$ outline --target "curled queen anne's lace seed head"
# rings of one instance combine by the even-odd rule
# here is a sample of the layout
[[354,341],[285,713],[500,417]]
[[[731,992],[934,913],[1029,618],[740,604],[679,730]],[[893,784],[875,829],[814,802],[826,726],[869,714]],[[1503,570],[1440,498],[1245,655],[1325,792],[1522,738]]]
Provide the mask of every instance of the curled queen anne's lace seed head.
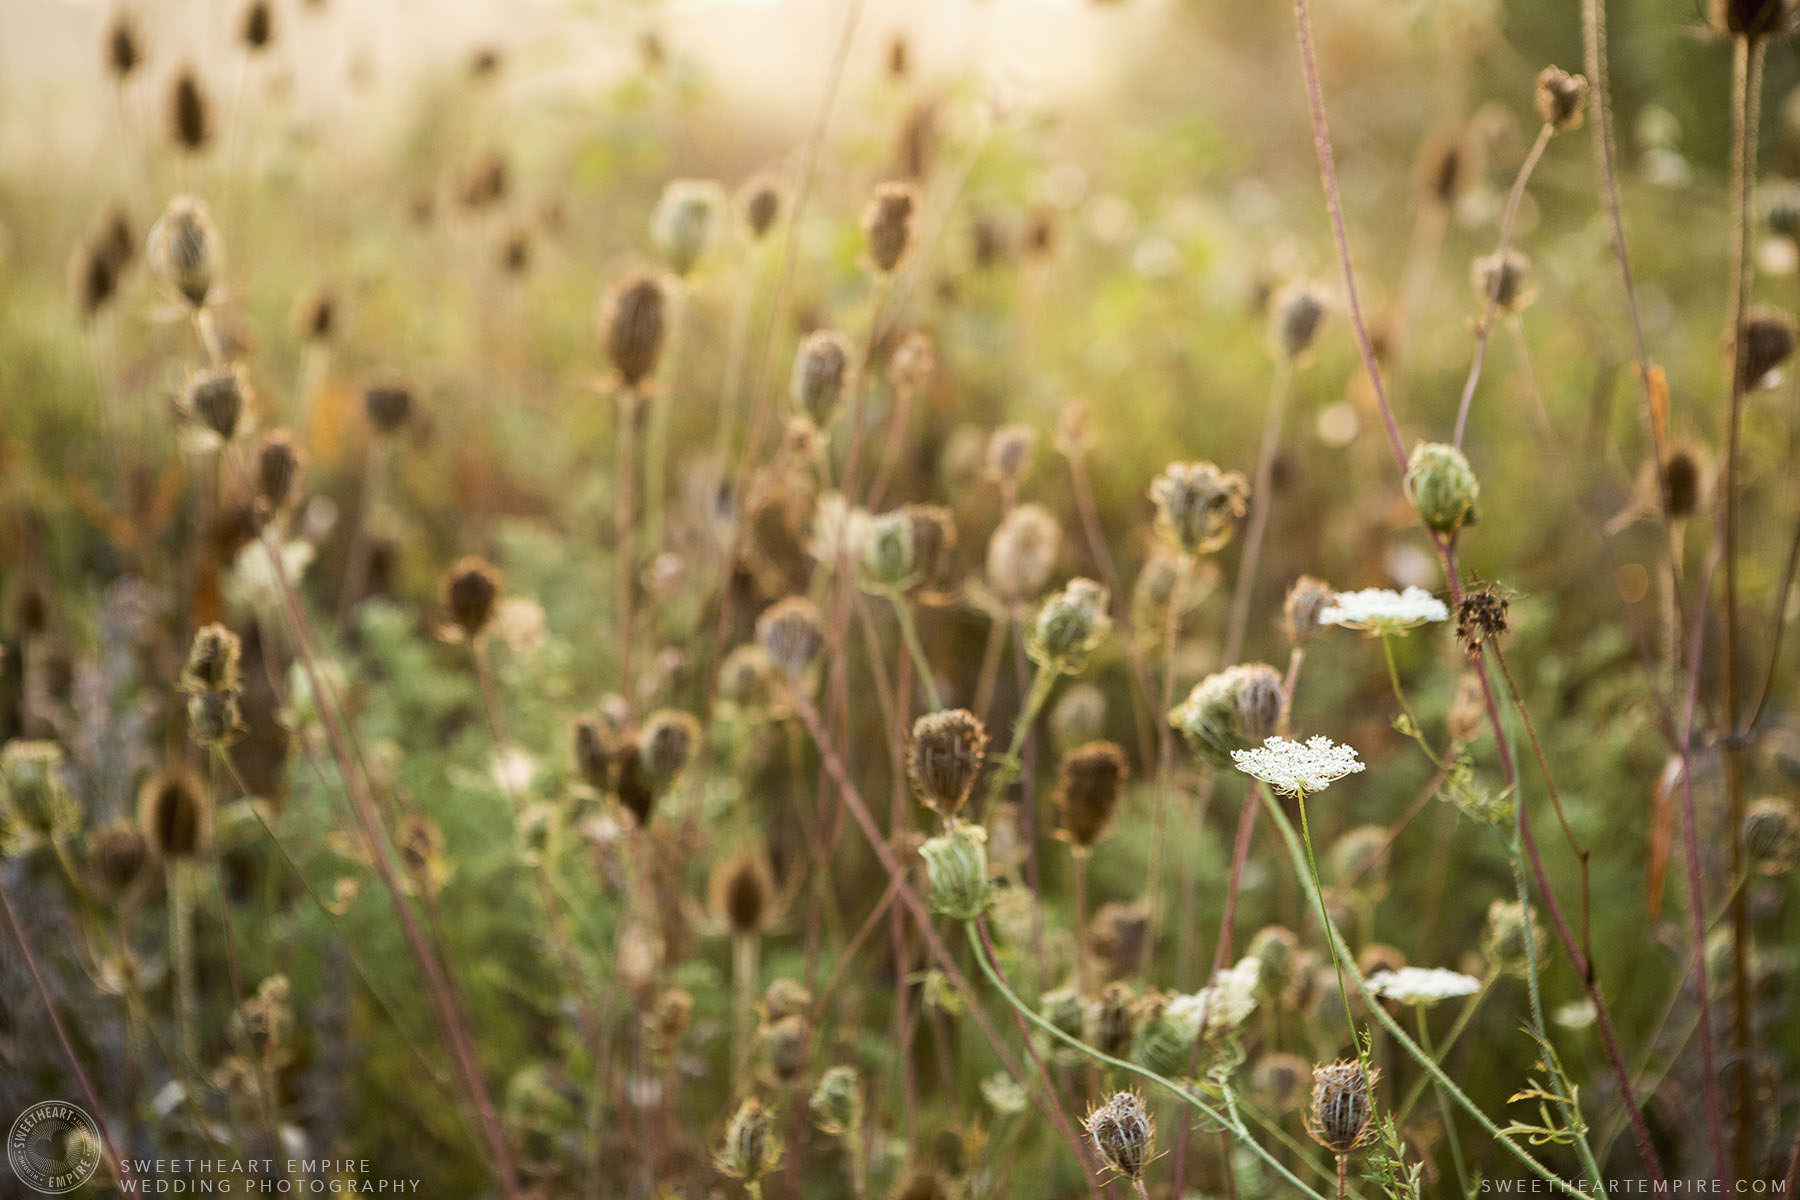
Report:
[[1323,736],[1314,736],[1303,743],[1276,736],[1267,738],[1262,747],[1232,751],[1232,758],[1238,770],[1267,784],[1284,794],[1315,794],[1342,777],[1365,770],[1354,748],[1336,743]]

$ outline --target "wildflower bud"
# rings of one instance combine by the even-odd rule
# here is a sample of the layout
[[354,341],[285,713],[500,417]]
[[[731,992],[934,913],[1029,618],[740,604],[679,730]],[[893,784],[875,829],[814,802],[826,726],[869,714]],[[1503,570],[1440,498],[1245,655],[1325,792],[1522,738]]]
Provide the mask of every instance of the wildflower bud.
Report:
[[1712,21],[1716,27],[1732,35],[1750,38],[1763,37],[1781,32],[1789,19],[1789,5],[1786,0],[1712,0],[1710,7]]
[[1016,490],[1026,473],[1036,439],[1035,431],[1023,425],[1007,425],[995,430],[987,443],[986,466],[988,474],[1000,483],[1003,488]]
[[1776,797],[1765,797],[1752,804],[1744,815],[1741,830],[1746,855],[1752,867],[1760,873],[1773,876],[1789,872],[1800,859],[1800,812],[1792,802]]
[[915,581],[916,565],[913,538],[913,522],[904,511],[897,510],[873,518],[868,524],[865,536],[861,539],[860,574],[863,585],[868,590],[882,592],[900,591]]
[[983,722],[966,709],[951,709],[920,716],[914,723],[907,761],[908,776],[920,801],[946,818],[954,816],[968,800],[982,767],[988,738]]
[[274,34],[271,6],[266,0],[253,0],[246,9],[240,27],[240,37],[247,49],[253,53],[263,50],[272,42]]
[[986,571],[989,583],[1006,599],[1016,603],[1035,596],[1043,590],[1055,568],[1062,541],[1062,529],[1049,511],[1038,504],[1023,504],[1013,508],[990,538],[986,558]]
[[1064,589],[1045,602],[1034,621],[1028,640],[1028,648],[1034,661],[1072,674],[1082,670],[1088,656],[1112,624],[1107,611],[1109,598],[1105,588],[1091,580],[1078,578],[1069,582]]
[[1420,443],[1412,454],[1405,479],[1405,488],[1426,525],[1441,535],[1454,535],[1464,524],[1476,521],[1479,484],[1465,456],[1453,446],[1439,443]]
[[1236,665],[1202,679],[1186,700],[1169,714],[1173,726],[1182,732],[1193,748],[1216,766],[1231,767],[1231,752],[1257,746],[1276,731],[1284,698],[1282,679],[1273,667],[1261,663]]
[[830,1068],[823,1073],[809,1100],[809,1108],[816,1126],[827,1135],[843,1138],[861,1129],[864,1107],[864,1091],[860,1075],[851,1066],[839,1065]]
[[189,379],[185,397],[186,410],[222,440],[229,441],[235,433],[245,410],[248,385],[240,366],[230,366],[202,368]]
[[751,1098],[743,1101],[731,1119],[726,1131],[723,1146],[716,1158],[716,1165],[723,1174],[746,1183],[756,1183],[771,1171],[780,1159],[781,1147],[775,1136],[773,1115],[766,1110],[758,1100]]
[[[1517,901],[1494,900],[1489,908],[1481,939],[1483,953],[1494,967],[1515,974],[1524,974],[1533,956],[1542,957],[1546,944],[1546,934],[1540,923],[1533,921],[1528,924],[1522,905]],[[1527,928],[1531,931],[1528,947]]]
[[79,809],[63,778],[65,756],[61,746],[51,741],[15,739],[0,747],[0,779],[5,811],[15,824],[37,835],[55,836],[72,829],[79,821]]
[[644,1015],[643,1023],[648,1042],[656,1053],[666,1056],[674,1052],[690,1031],[693,1022],[694,1000],[690,993],[680,988],[668,988],[657,995]]
[[1296,646],[1304,646],[1315,640],[1322,628],[1320,616],[1333,602],[1334,593],[1329,584],[1310,576],[1302,575],[1289,588],[1284,603],[1284,624],[1290,640]]
[[574,762],[578,773],[584,782],[602,793],[610,790],[612,783],[612,765],[616,748],[612,734],[593,715],[583,715],[576,718],[571,727]]
[[621,279],[608,294],[601,311],[599,323],[607,354],[626,388],[635,390],[656,371],[665,339],[667,294],[664,284],[656,277],[646,274],[635,274]]
[[1271,335],[1277,349],[1285,360],[1292,362],[1302,357],[1313,345],[1327,313],[1326,297],[1322,290],[1312,284],[1299,283],[1288,286],[1274,298]]
[[210,802],[202,790],[199,780],[185,770],[170,768],[148,779],[140,790],[138,801],[139,823],[159,860],[193,857],[205,842],[210,825]]
[[1527,307],[1535,297],[1527,282],[1530,263],[1528,256],[1517,250],[1509,249],[1503,252],[1478,257],[1473,261],[1471,269],[1471,285],[1484,303],[1492,303],[1499,313],[1515,313]]
[[171,134],[178,146],[191,153],[203,149],[209,140],[211,132],[207,99],[191,67],[184,67],[176,79],[171,94],[169,115]]
[[914,233],[914,217],[917,204],[917,190],[912,184],[904,182],[889,182],[878,185],[864,214],[862,223],[871,258],[878,272],[889,275],[897,269],[912,244]]
[[1693,450],[1681,446],[1670,451],[1663,464],[1661,486],[1663,507],[1671,520],[1683,520],[1693,515],[1700,507],[1702,494],[1705,489],[1704,470],[1700,459]]
[[300,466],[300,452],[289,433],[278,429],[268,434],[259,448],[256,463],[257,498],[264,510],[271,513],[280,511],[289,501]]
[[1580,128],[1588,96],[1589,84],[1583,75],[1569,73],[1553,65],[1545,68],[1537,78],[1535,93],[1536,109],[1542,121],[1560,133]]
[[1765,308],[1755,308],[1746,313],[1741,327],[1738,348],[1739,381],[1742,389],[1751,390],[1764,383],[1767,377],[1784,363],[1796,348],[1796,324],[1788,314]]
[[770,917],[775,897],[775,886],[767,861],[759,854],[744,850],[720,862],[713,870],[709,884],[714,912],[734,935],[746,936],[762,931]]
[[244,728],[241,720],[238,691],[230,690],[197,692],[188,698],[188,712],[191,730],[197,745],[209,748],[222,747],[235,741]]
[[647,717],[638,736],[639,750],[648,778],[661,790],[666,790],[680,774],[691,760],[701,734],[698,721],[688,713],[672,710],[660,710]]
[[757,623],[757,638],[773,664],[790,676],[796,676],[805,670],[822,650],[824,642],[821,615],[816,605],[802,597],[794,596],[777,602],[760,616]]
[[813,1007],[814,999],[811,992],[798,981],[784,976],[774,979],[765,991],[761,1001],[762,1014],[765,1021],[774,1022],[783,1020],[789,1017],[807,1015]]
[[149,237],[148,259],[153,270],[165,284],[195,309],[205,307],[223,256],[219,238],[204,202],[189,196],[178,196],[171,201],[166,211],[152,228]]
[[87,841],[84,873],[89,887],[103,903],[113,903],[128,894],[143,875],[149,860],[150,846],[141,830],[128,820],[118,819],[92,832]]
[[781,180],[774,175],[760,174],[747,181],[740,190],[738,197],[739,215],[752,240],[760,240],[766,236],[780,218],[785,198],[785,189]]
[[791,1015],[774,1022],[764,1025],[758,1034],[757,1045],[764,1064],[773,1078],[783,1084],[792,1084],[804,1074],[810,1031],[806,1019],[799,1015]]
[[1363,1142],[1369,1133],[1372,1115],[1370,1087],[1377,1073],[1359,1062],[1349,1061],[1314,1068],[1314,1086],[1308,1122],[1309,1132],[1320,1144],[1337,1155],[1346,1155]]
[[1084,745],[1064,756],[1059,769],[1056,801],[1060,814],[1059,836],[1080,853],[1089,851],[1106,832],[1128,773],[1123,751],[1113,742],[1099,741]]
[[989,875],[985,830],[978,826],[956,823],[945,833],[923,842],[919,851],[926,864],[930,902],[933,910],[958,920],[970,921],[980,916],[992,900],[994,891]]
[[106,43],[106,65],[111,74],[121,82],[132,74],[144,59],[135,23],[129,12],[121,10],[115,16],[107,34]]
[[368,386],[363,393],[364,411],[372,427],[380,434],[389,435],[396,433],[407,424],[412,415],[414,404],[411,390],[402,383],[387,382]]
[[816,330],[803,340],[795,359],[790,385],[790,396],[797,413],[811,422],[814,427],[822,429],[829,425],[849,387],[854,370],[854,353],[848,339],[840,333],[829,330]]
[[497,571],[485,561],[477,557],[469,556],[461,559],[446,573],[442,586],[442,602],[453,623],[467,639],[473,640],[481,634],[490,620],[501,591],[501,580]]
[[1223,547],[1231,538],[1235,521],[1242,518],[1248,509],[1249,488],[1241,473],[1222,471],[1210,462],[1172,463],[1153,483],[1148,493],[1156,506],[1158,527],[1180,550],[1189,555],[1205,554]]
[[1120,1091],[1104,1104],[1091,1111],[1085,1119],[1085,1127],[1105,1165],[1122,1177],[1135,1181],[1141,1180],[1153,1153],[1154,1125],[1151,1115],[1140,1097],[1134,1093]]
[[192,692],[235,689],[238,685],[241,643],[237,635],[221,624],[211,623],[197,630],[182,674],[182,687]]
[[665,188],[652,214],[651,221],[652,241],[664,255],[671,270],[679,277],[686,277],[711,246],[726,202],[723,190],[713,180],[672,180]]

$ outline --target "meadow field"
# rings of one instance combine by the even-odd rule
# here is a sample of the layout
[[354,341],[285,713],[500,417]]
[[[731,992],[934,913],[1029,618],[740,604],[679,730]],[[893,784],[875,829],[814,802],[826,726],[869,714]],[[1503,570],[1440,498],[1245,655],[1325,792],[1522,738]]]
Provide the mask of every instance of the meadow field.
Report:
[[1800,12],[1785,0],[227,0],[0,0],[0,1120],[0,1195],[295,1195],[758,1200],[1793,1195],[1800,1177],[1800,393]]

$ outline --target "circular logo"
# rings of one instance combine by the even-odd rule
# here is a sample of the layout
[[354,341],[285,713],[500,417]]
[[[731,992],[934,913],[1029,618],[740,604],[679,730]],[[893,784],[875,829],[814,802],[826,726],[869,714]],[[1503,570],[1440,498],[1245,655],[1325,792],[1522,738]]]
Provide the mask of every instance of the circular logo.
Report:
[[44,1101],[23,1111],[12,1125],[7,1137],[7,1154],[12,1170],[29,1187],[45,1194],[62,1194],[74,1191],[95,1174],[103,1157],[99,1127],[91,1116],[78,1106],[62,1101]]

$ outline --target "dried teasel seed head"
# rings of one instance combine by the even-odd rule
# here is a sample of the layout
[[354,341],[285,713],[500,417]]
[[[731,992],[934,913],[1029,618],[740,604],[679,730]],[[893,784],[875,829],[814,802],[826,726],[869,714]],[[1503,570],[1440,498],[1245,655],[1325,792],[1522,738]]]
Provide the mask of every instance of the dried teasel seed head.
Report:
[[1714,27],[1731,35],[1749,38],[1760,38],[1783,33],[1793,20],[1793,0],[1710,0],[1709,15]]
[[764,612],[757,621],[757,638],[772,663],[790,676],[797,676],[809,666],[822,650],[824,643],[822,615],[816,605],[802,597],[795,596],[779,601]]
[[709,180],[676,179],[667,183],[651,216],[651,240],[663,254],[671,271],[678,277],[688,276],[712,246],[727,207],[726,194],[718,183]]
[[291,434],[284,430],[274,430],[265,436],[258,450],[255,475],[258,501],[268,513],[278,512],[286,506],[294,491],[294,486],[302,464],[302,455]]
[[1765,797],[1751,804],[1742,819],[1741,832],[1746,857],[1753,869],[1764,875],[1779,875],[1791,871],[1800,860],[1800,810],[1793,801],[1777,797]]
[[230,441],[236,432],[247,406],[249,390],[247,378],[241,366],[236,363],[223,366],[203,368],[195,372],[188,381],[184,401],[186,411],[224,441]]
[[1022,504],[1014,508],[1002,521],[989,541],[986,558],[986,571],[989,583],[1003,597],[1015,604],[1029,599],[1042,592],[1055,568],[1062,544],[1062,528],[1049,510],[1038,504]]
[[713,912],[734,935],[744,936],[760,932],[772,918],[777,889],[765,856],[751,851],[741,851],[721,861],[714,867],[709,882]]
[[920,716],[914,723],[907,757],[907,771],[915,794],[921,802],[947,818],[957,814],[971,794],[983,764],[988,737],[984,724],[966,709],[951,709]]
[[1311,349],[1329,311],[1326,293],[1315,284],[1301,282],[1290,285],[1277,294],[1272,304],[1271,335],[1274,345],[1283,358],[1291,362],[1300,359]]
[[117,819],[91,832],[87,840],[84,876],[89,886],[103,903],[113,903],[126,896],[143,876],[150,859],[151,847],[142,830],[128,819]]
[[1120,1091],[1089,1113],[1083,1123],[1100,1157],[1105,1165],[1122,1177],[1135,1181],[1141,1180],[1153,1154],[1154,1140],[1154,1122],[1141,1097],[1135,1093]]
[[1672,520],[1684,520],[1694,515],[1699,510],[1706,485],[1706,470],[1697,451],[1689,447],[1677,447],[1671,449],[1664,461],[1661,482],[1663,508]]
[[1236,523],[1248,510],[1249,488],[1241,472],[1221,470],[1210,462],[1171,463],[1152,484],[1148,494],[1156,507],[1158,529],[1181,550],[1188,555],[1206,554],[1222,547],[1230,540]]
[[196,309],[205,307],[223,258],[219,236],[205,204],[192,196],[176,196],[149,233],[148,258],[152,269],[167,287]]
[[572,722],[571,733],[574,764],[583,781],[598,791],[605,792],[611,790],[613,767],[617,746],[613,731],[604,723],[592,715],[583,714]]
[[1738,345],[1739,382],[1743,389],[1751,390],[1759,386],[1793,354],[1797,339],[1796,326],[1792,317],[1785,313],[1766,308],[1754,308],[1745,313]]
[[274,25],[272,7],[266,0],[253,0],[245,9],[240,25],[240,39],[250,52],[255,53],[266,49],[274,39]]
[[222,747],[236,741],[243,731],[238,690],[199,691],[190,695],[187,706],[191,731],[197,744],[207,748]]
[[738,210],[745,229],[753,240],[762,240],[780,219],[785,199],[785,187],[779,177],[769,174],[755,175],[743,185],[738,194]]
[[1091,849],[1106,833],[1129,772],[1122,748],[1110,741],[1095,741],[1079,747],[1065,755],[1060,764],[1055,799],[1061,817],[1057,835],[1081,852]]
[[803,339],[795,358],[790,384],[790,398],[797,415],[805,417],[815,428],[824,429],[831,423],[844,397],[848,393],[855,370],[855,356],[849,338],[833,330],[816,330]]
[[890,274],[898,268],[911,246],[914,236],[914,220],[919,198],[916,187],[909,182],[886,182],[877,186],[863,216],[862,223],[873,265],[881,274]]
[[1560,133],[1580,128],[1588,98],[1589,84],[1584,76],[1570,73],[1552,65],[1545,68],[1537,78],[1534,97],[1536,109],[1542,121]]
[[1113,1057],[1122,1057],[1128,1054],[1135,1037],[1136,995],[1129,983],[1118,981],[1105,985],[1087,1008],[1085,1023],[1086,1040],[1096,1048]]
[[192,67],[188,66],[182,69],[174,81],[170,95],[169,118],[171,135],[177,146],[190,153],[198,152],[206,146],[211,136],[211,121],[207,98]]
[[191,692],[234,689],[239,686],[239,669],[241,657],[241,642],[237,635],[222,624],[210,623],[196,630],[181,678],[183,688]]
[[900,510],[909,524],[914,574],[918,586],[933,592],[944,591],[954,586],[956,568],[955,553],[957,537],[953,514],[947,507],[921,504],[908,504]]
[[380,434],[391,435],[403,428],[411,418],[414,410],[413,394],[408,386],[393,380],[369,385],[363,393],[364,411],[372,427]]
[[1320,620],[1322,613],[1333,603],[1334,591],[1330,585],[1314,577],[1302,575],[1290,586],[1284,601],[1283,613],[1284,625],[1289,638],[1296,646],[1304,646],[1315,640],[1323,628]]
[[659,790],[666,790],[687,766],[700,742],[701,732],[699,722],[689,713],[665,709],[656,711],[646,718],[638,735],[639,751],[648,777]]
[[1503,252],[1481,256],[1472,261],[1471,284],[1483,303],[1492,302],[1499,313],[1515,313],[1529,306],[1535,296],[1529,284],[1530,258],[1522,252],[1511,248]]
[[1452,208],[1479,173],[1472,148],[1461,129],[1452,129],[1439,132],[1430,137],[1422,147],[1417,165],[1418,185],[1428,200],[1443,208]]
[[620,741],[613,755],[614,787],[620,803],[632,816],[640,829],[648,825],[659,793],[651,778],[635,734]]
[[1347,1155],[1363,1143],[1370,1133],[1372,1115],[1371,1086],[1378,1074],[1373,1068],[1366,1069],[1360,1062],[1349,1061],[1315,1067],[1313,1074],[1313,1092],[1307,1124],[1309,1133],[1323,1146],[1337,1155]]
[[658,276],[641,273],[625,276],[609,291],[601,309],[599,324],[607,355],[625,387],[636,390],[655,372],[663,349],[666,331],[667,287]]
[[1411,456],[1404,482],[1405,488],[1425,524],[1441,535],[1455,534],[1464,524],[1473,524],[1478,516],[1479,483],[1465,456],[1456,447],[1440,443],[1419,443]]
[[136,24],[129,12],[121,10],[115,14],[106,34],[106,65],[109,72],[117,79],[122,81],[131,75],[143,61],[143,50]]
[[981,916],[995,897],[986,849],[986,831],[982,827],[958,822],[951,825],[945,833],[924,842],[918,851],[925,864],[929,886],[929,902],[933,910],[957,920],[970,921]]
[[499,573],[488,563],[479,557],[469,556],[458,560],[444,576],[442,584],[442,603],[452,622],[461,632],[464,637],[472,640],[480,635],[489,623],[501,593],[502,583]]
[[748,1183],[759,1181],[778,1164],[781,1154],[781,1145],[776,1136],[774,1116],[756,1098],[749,1098],[742,1102],[727,1126],[722,1147],[715,1160],[718,1169],[727,1176]]
[[171,767],[149,778],[141,787],[138,798],[138,823],[159,859],[191,858],[206,844],[211,823],[211,805],[198,778],[183,768]]

